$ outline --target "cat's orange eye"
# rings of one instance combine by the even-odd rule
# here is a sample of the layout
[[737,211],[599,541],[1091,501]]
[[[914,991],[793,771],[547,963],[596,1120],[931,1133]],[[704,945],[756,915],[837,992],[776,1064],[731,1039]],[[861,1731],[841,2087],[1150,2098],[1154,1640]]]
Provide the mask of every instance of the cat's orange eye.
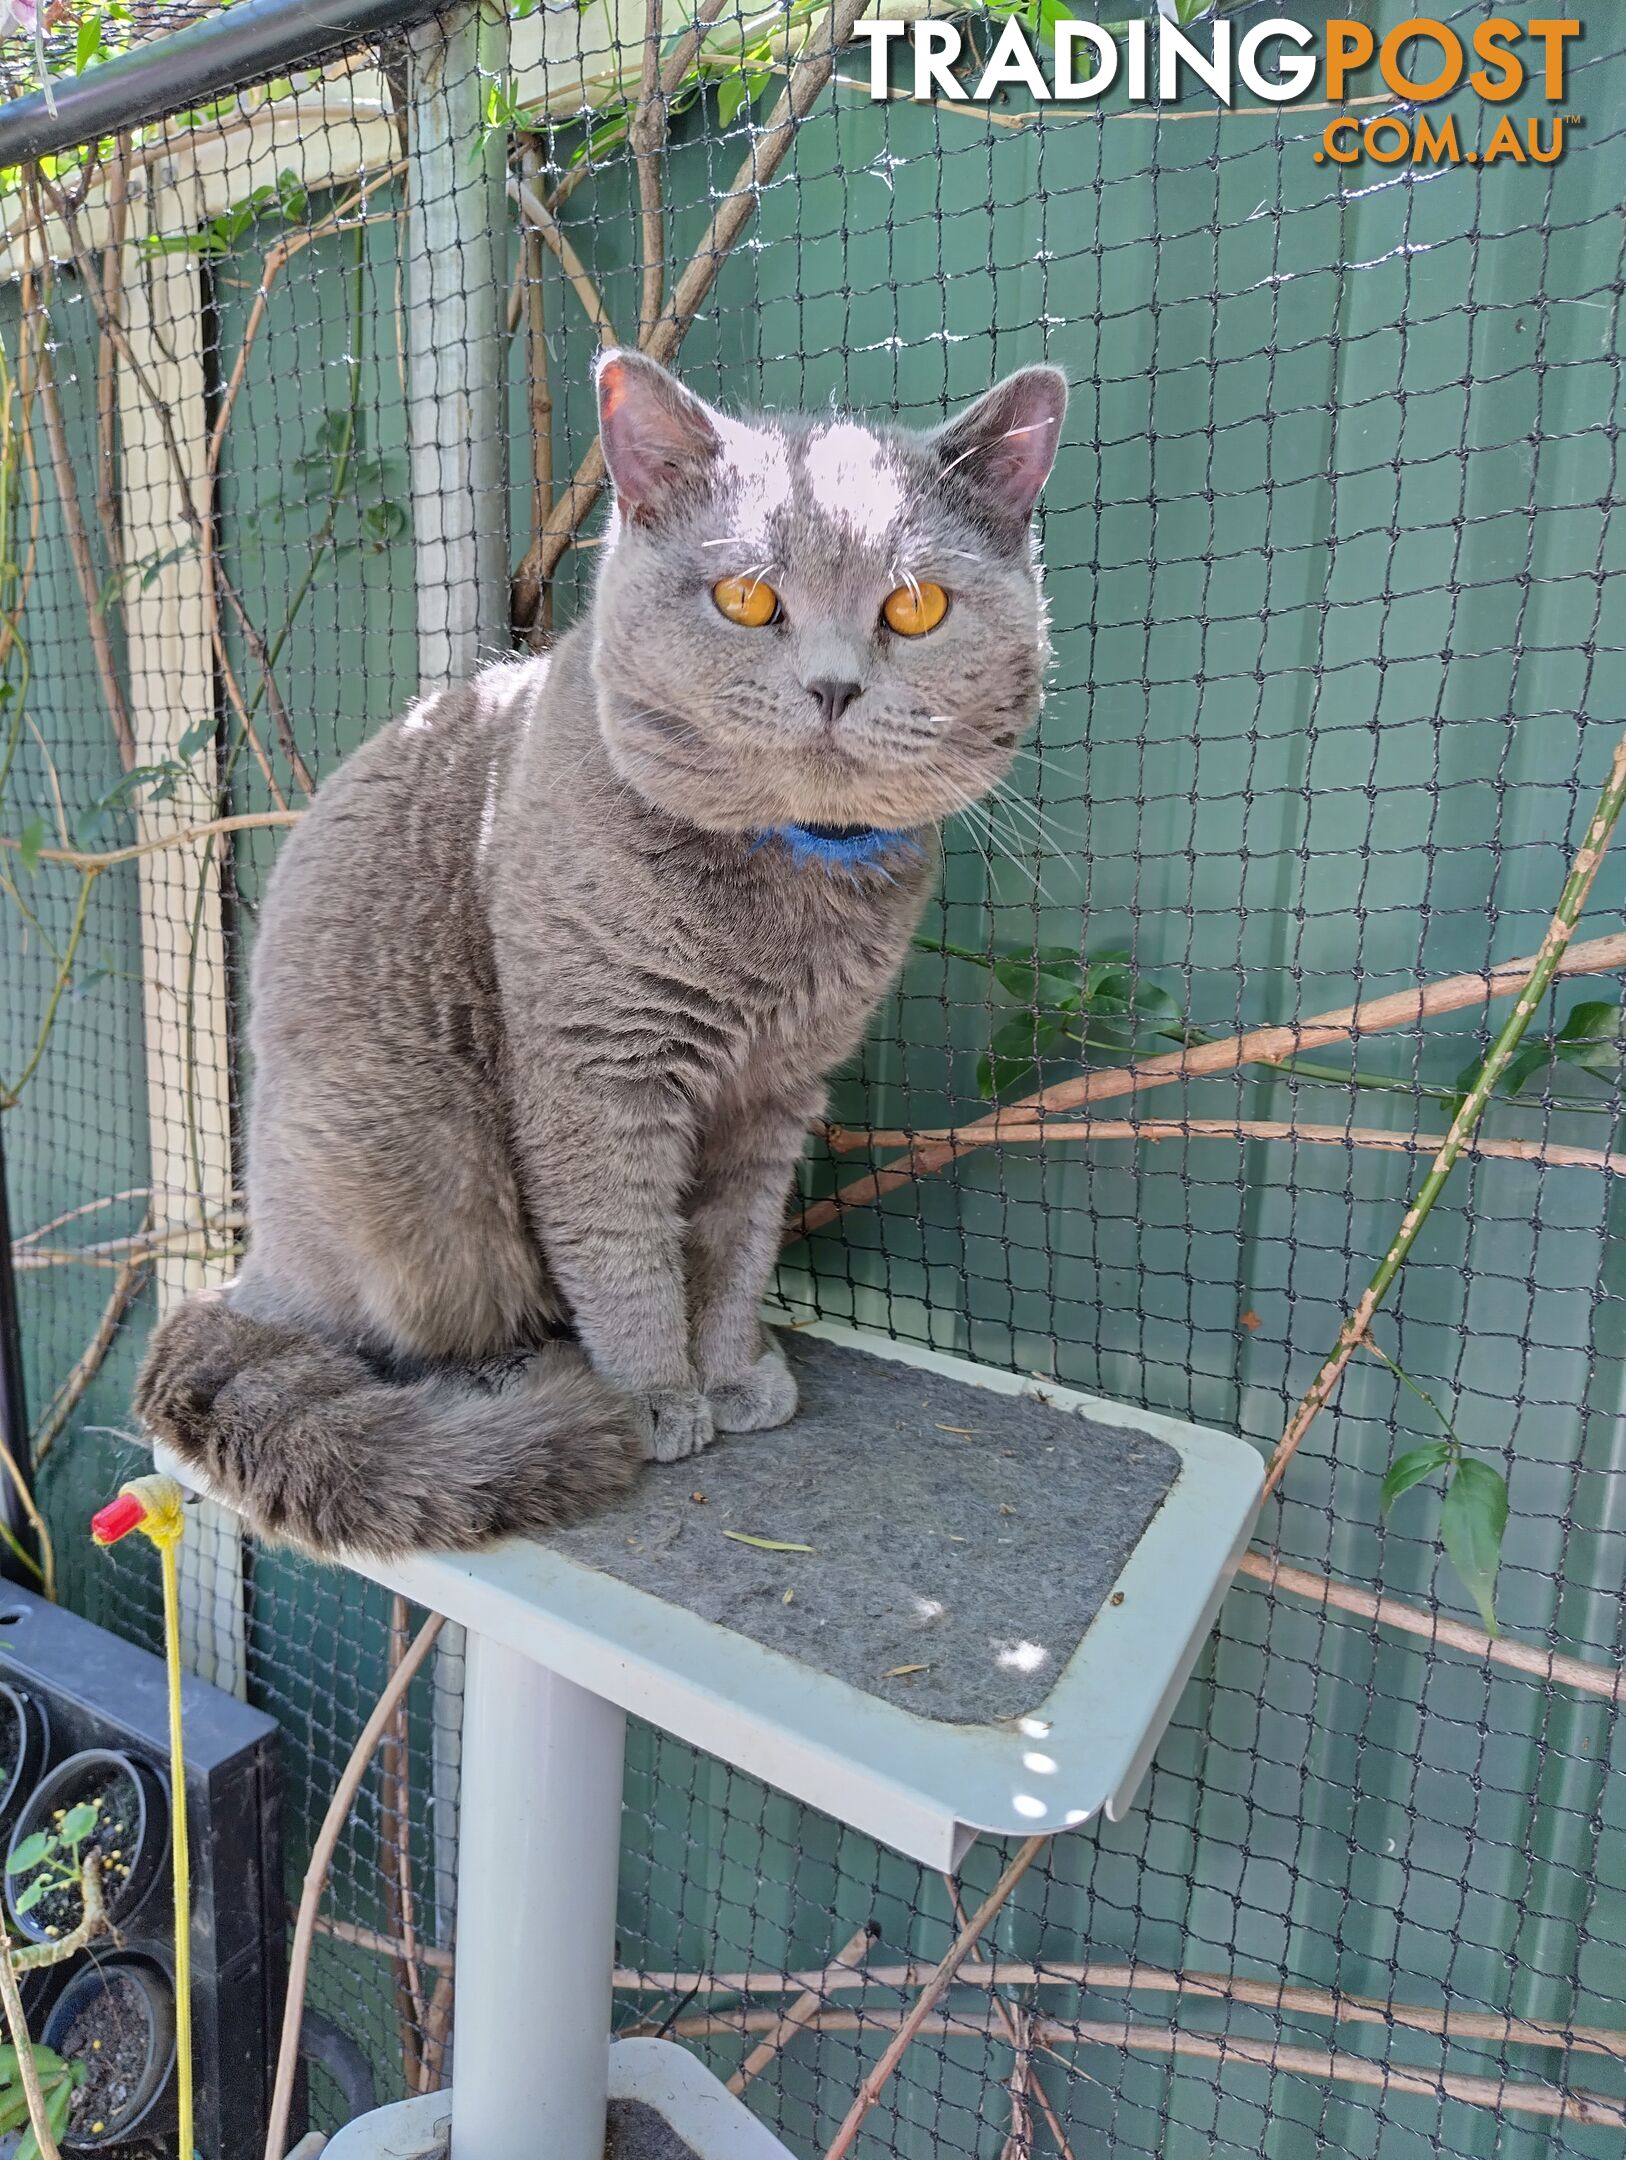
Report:
[[882,607],[882,618],[895,633],[907,637],[918,637],[932,630],[940,624],[948,612],[949,596],[941,586],[930,581],[897,588],[887,598]]
[[714,604],[726,618],[743,627],[754,628],[767,626],[778,618],[780,611],[779,597],[775,590],[760,579],[730,577],[719,581],[711,587]]

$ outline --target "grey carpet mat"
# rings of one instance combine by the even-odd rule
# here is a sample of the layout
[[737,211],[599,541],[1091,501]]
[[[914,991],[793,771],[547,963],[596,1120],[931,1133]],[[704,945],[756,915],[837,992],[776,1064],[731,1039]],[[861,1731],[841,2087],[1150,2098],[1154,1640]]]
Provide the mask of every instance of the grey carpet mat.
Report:
[[613,2099],[609,2102],[606,2143],[606,2160],[697,2160],[693,2148],[676,2134],[654,2108],[641,2101]]
[[[1180,1458],[1164,1441],[787,1331],[781,1337],[802,1389],[799,1415],[778,1432],[722,1438],[698,1459],[651,1469],[621,1504],[549,1541],[570,1557],[933,1721],[988,1724],[1031,1711],[1049,1692],[1176,1477]],[[809,1551],[766,1551],[725,1533],[809,1547]]]

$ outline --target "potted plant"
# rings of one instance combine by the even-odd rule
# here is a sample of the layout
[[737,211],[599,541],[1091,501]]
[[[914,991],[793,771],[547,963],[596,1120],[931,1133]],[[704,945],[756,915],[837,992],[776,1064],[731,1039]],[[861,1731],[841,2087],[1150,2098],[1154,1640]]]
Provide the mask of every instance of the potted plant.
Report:
[[[18,2067],[18,2052],[13,2045],[0,2046],[0,2138],[16,2141],[10,2160],[41,2160],[39,2144],[30,2122],[26,2089]],[[34,2069],[45,2104],[46,2121],[52,2136],[60,2143],[67,2128],[73,2096],[88,2074],[80,2063],[68,2063],[38,2041],[31,2044]]]
[[167,1868],[168,1796],[164,1782],[151,1767],[120,1751],[96,1749],[70,1756],[36,1786],[16,1814],[6,1860],[5,1905],[16,1928],[36,1942],[53,1942],[71,1933],[83,1916],[82,1874],[86,1857],[95,1856],[108,1919],[116,1924],[135,1915]]
[[102,1956],[72,1976],[46,2017],[41,2034],[41,2046],[66,2065],[71,2086],[63,2110],[62,2148],[90,2153],[122,2143],[144,2128],[155,2132],[170,2125],[153,2119],[162,2111],[175,2063],[175,2004],[169,1978],[153,1960],[124,1952]]
[[22,1685],[0,1681],[0,1835],[9,1830],[21,1803],[44,1772],[49,1750],[49,1718],[44,1702]]

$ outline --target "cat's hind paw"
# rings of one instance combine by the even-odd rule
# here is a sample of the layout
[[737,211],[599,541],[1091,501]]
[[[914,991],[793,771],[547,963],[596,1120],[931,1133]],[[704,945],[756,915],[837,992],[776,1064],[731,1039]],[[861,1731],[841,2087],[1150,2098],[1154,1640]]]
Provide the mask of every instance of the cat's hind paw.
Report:
[[716,1431],[724,1433],[742,1433],[774,1428],[788,1422],[798,1408],[798,1386],[780,1350],[774,1347],[764,1352],[741,1379],[711,1386],[706,1393]]
[[716,1435],[712,1410],[707,1398],[693,1390],[655,1392],[640,1399],[639,1408],[642,1414],[644,1460],[661,1463],[676,1462],[701,1452]]

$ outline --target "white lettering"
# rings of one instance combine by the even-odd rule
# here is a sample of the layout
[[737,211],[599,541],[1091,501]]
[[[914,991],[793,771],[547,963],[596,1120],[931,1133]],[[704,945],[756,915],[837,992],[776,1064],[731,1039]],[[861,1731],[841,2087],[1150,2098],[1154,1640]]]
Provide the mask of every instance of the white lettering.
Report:
[[[1314,85],[1318,68],[1314,54],[1303,49],[1314,45],[1314,33],[1303,25],[1281,19],[1271,19],[1253,26],[1243,36],[1237,49],[1237,73],[1247,89],[1262,100],[1285,103],[1297,98]],[[1275,77],[1263,75],[1257,59],[1262,45],[1278,38],[1301,49],[1295,54],[1280,55]]]
[[939,95],[960,103],[966,100],[967,92],[951,71],[953,62],[961,56],[962,34],[956,25],[937,22],[923,22],[914,27],[914,98],[921,101]]
[[868,38],[870,50],[869,94],[872,101],[884,101],[888,97],[889,48],[893,40],[904,35],[909,27],[905,22],[869,20],[853,23],[852,30],[853,35]]
[[975,91],[977,101],[986,101],[996,89],[1012,83],[1025,87],[1036,101],[1050,101],[1051,94],[1028,40],[1025,27],[1020,18],[1013,16],[1006,21]]
[[[1086,99],[1104,94],[1116,79],[1119,63],[1119,47],[1106,30],[1091,22],[1069,19],[1056,22],[1054,33],[1055,98],[1060,99]],[[1096,59],[1095,71],[1081,82],[1073,74],[1078,46],[1089,45]]]

